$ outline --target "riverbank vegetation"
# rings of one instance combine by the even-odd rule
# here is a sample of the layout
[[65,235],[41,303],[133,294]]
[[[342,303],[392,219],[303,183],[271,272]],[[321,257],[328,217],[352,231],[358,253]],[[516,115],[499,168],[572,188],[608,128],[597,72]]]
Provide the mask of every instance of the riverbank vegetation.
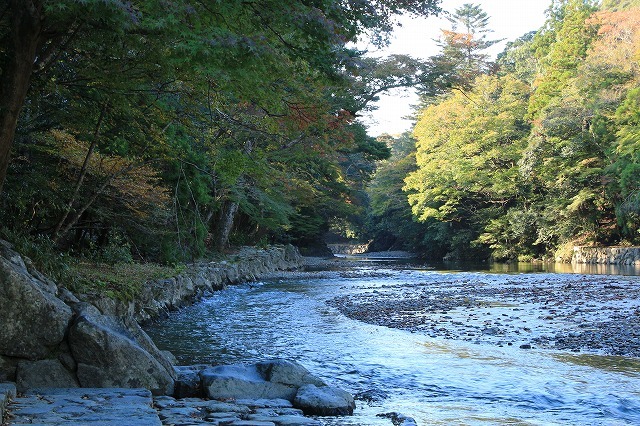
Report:
[[494,64],[482,52],[488,41],[488,20],[480,9],[466,4],[454,14],[455,29],[442,35],[442,51],[430,61],[441,74],[440,85],[424,88],[414,131],[389,140],[395,155],[381,167],[369,188],[372,204],[370,226],[376,239],[437,258],[492,258],[500,260],[527,260],[562,254],[565,245],[640,245],[640,1],[602,1],[566,0],[552,3],[545,26],[510,43]]
[[373,39],[382,45],[400,13],[427,15],[437,12],[437,1],[227,1],[223,2],[86,0],[10,0],[0,7],[0,67],[0,224],[5,230],[60,252],[97,257],[111,263],[135,260],[174,263],[211,255],[232,245],[292,242],[303,245],[320,239],[334,217],[351,218],[363,212],[362,187],[373,171],[375,161],[389,157],[388,147],[368,135],[356,118],[386,88],[414,84],[417,63],[407,56],[373,60],[352,47],[358,40]]
[[[478,5],[466,4],[448,15],[452,25],[439,39],[440,53],[422,62],[402,55],[374,59],[353,47],[365,38],[383,45],[399,13],[437,14],[439,1],[227,1],[223,2],[86,0],[10,0],[0,10],[0,225],[3,236],[28,248],[45,271],[65,270],[65,259],[86,259],[112,265],[138,261],[174,265],[222,252],[233,245],[287,243],[314,247],[330,229],[349,237],[374,240],[375,249],[404,248],[433,258],[532,259],[553,255],[568,244],[640,244],[640,66],[640,1],[561,0],[552,2],[545,26],[510,43],[495,62],[484,53],[492,44],[490,20]],[[422,95],[414,130],[398,136],[369,137],[358,117],[385,89],[416,86]]]

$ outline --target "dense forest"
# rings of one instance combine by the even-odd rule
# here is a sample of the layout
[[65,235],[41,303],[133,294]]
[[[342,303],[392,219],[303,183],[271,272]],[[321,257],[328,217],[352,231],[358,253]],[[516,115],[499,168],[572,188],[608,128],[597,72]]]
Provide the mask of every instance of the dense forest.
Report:
[[439,11],[436,0],[296,0],[166,1],[144,0],[7,0],[0,7],[0,206],[1,235],[26,246],[110,261],[140,260],[173,263],[196,259],[224,250],[230,245],[291,242],[305,246],[321,240],[335,218],[355,219],[364,212],[364,184],[375,169],[375,162],[389,157],[389,148],[369,135],[356,118],[386,88],[414,85],[419,63],[407,57],[372,59],[353,47],[360,39],[384,44],[401,13],[427,17]]
[[[483,52],[492,45],[490,20],[480,7],[469,3],[448,14],[452,26],[438,39],[440,53],[422,62],[408,56],[372,57],[354,47],[366,39],[383,46],[401,13],[425,16],[441,13],[438,0],[234,0],[230,1],[6,0],[0,9],[0,236],[37,252],[64,253],[113,263],[136,260],[172,264],[205,257],[234,245],[288,243],[309,247],[321,244],[327,232],[369,241],[379,249],[402,248],[433,258],[534,259],[552,255],[573,244],[640,244],[640,0],[556,0],[550,5],[545,26],[510,43],[494,62]],[[386,89],[415,87],[421,95],[414,131],[398,136],[371,137],[358,118]]]
[[570,257],[572,245],[639,245],[640,239],[640,1],[602,1],[566,0],[552,2],[543,27],[510,43],[494,63],[482,52],[492,44],[489,17],[477,6],[466,4],[451,15],[452,31],[444,31],[440,41],[441,52],[430,59],[430,65],[441,78],[433,84],[421,88],[422,100],[413,132],[385,138],[394,155],[380,167],[369,188],[371,204],[368,227],[377,240],[376,248],[398,247],[420,252],[431,258],[518,260]]

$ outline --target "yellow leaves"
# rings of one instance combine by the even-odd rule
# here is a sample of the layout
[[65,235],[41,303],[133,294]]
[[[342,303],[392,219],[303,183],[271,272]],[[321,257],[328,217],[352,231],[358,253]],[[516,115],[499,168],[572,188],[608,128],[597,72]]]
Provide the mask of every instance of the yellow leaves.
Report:
[[122,204],[135,215],[142,218],[147,216],[155,209],[163,209],[168,206],[170,199],[169,190],[162,185],[160,172],[144,161],[137,159],[130,159],[114,155],[107,155],[95,152],[87,158],[90,143],[78,140],[74,135],[61,130],[51,130],[50,134],[58,147],[58,154],[66,163],[66,167],[75,172],[79,171],[86,161],[87,174],[93,180],[94,190],[106,183],[105,195]]
[[588,22],[599,24],[598,37],[592,45],[587,61],[587,65],[596,66],[600,69],[610,70],[633,75],[634,84],[638,82],[640,74],[640,9],[636,9],[614,12],[605,11],[594,14]]

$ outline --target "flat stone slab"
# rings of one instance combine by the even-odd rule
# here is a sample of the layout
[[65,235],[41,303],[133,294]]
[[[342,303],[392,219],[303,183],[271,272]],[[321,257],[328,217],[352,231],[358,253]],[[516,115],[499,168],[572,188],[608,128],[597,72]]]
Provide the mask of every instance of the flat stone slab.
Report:
[[15,398],[16,394],[16,388],[15,384],[11,383],[0,383],[0,422],[1,424],[4,417],[4,413],[8,403],[11,399]]
[[203,424],[225,426],[323,426],[321,422],[304,416],[302,410],[292,408],[290,402],[285,400],[271,399],[253,400],[249,399],[230,402],[197,399],[193,398],[175,399],[171,397],[164,396],[154,398],[156,408],[163,425],[199,425]]
[[256,421],[261,422],[274,422],[278,426],[320,426],[324,425],[320,421],[305,417],[302,417],[298,415],[280,415],[276,417],[272,416],[256,414],[248,416],[248,420]]
[[150,392],[145,389],[106,389],[77,388],[73,389],[41,389],[31,390],[23,397],[17,398],[11,406],[11,414],[10,425],[33,424],[39,424],[53,426],[94,424],[104,426],[119,426],[124,425],[147,426],[158,426],[162,424],[157,413],[152,406],[153,400]]

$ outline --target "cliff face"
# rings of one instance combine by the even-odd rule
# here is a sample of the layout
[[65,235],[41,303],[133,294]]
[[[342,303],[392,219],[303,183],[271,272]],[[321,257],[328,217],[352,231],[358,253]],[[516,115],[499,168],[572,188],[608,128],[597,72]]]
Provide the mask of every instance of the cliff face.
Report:
[[600,264],[623,265],[631,265],[640,266],[640,247],[596,247],[574,246],[571,262],[582,264]]
[[174,278],[147,283],[139,299],[132,303],[124,304],[111,299],[90,299],[81,295],[75,296],[34,269],[29,259],[21,257],[7,242],[0,240],[0,353],[0,382],[7,381],[16,382],[19,391],[35,387],[98,387],[147,388],[155,394],[172,394],[176,376],[175,369],[165,354],[160,351],[140,327],[137,320],[149,320],[167,311],[187,304],[207,293],[221,288],[227,284],[255,279],[273,271],[300,267],[302,260],[297,250],[291,246],[261,250],[245,248],[231,261],[192,265],[186,273]]

